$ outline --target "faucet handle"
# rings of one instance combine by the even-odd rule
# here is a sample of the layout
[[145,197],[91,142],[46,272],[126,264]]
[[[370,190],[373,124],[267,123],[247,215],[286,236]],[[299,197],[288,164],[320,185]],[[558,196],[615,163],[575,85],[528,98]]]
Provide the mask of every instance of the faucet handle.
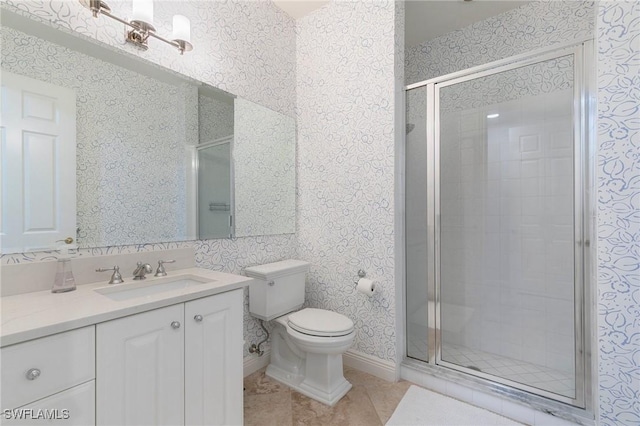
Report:
[[100,272],[113,271],[113,273],[108,284],[119,284],[124,282],[121,275],[119,271],[119,265],[118,267],[117,265],[112,268],[102,268],[96,269],[96,272]]
[[158,266],[155,274],[154,275],[155,277],[159,277],[166,276],[167,274],[165,269],[164,266],[165,263],[174,263],[177,261],[173,260],[159,260],[158,262]]

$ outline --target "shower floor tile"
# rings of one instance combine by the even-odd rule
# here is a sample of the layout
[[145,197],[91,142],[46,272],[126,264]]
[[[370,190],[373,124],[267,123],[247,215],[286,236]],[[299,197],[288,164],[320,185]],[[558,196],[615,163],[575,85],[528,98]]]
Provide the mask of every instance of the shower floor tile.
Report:
[[[575,395],[574,379],[571,374],[528,362],[454,344],[444,344],[442,350],[442,360],[465,367],[475,367],[485,373],[561,395],[571,397]],[[428,360],[427,343],[427,338],[409,335],[408,355],[413,358],[424,360]]]

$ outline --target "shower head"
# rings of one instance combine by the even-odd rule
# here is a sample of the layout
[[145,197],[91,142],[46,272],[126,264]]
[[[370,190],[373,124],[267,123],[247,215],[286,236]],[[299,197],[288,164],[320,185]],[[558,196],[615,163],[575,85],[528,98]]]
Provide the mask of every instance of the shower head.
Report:
[[407,136],[415,127],[415,124],[409,123],[407,123],[406,126],[406,132]]

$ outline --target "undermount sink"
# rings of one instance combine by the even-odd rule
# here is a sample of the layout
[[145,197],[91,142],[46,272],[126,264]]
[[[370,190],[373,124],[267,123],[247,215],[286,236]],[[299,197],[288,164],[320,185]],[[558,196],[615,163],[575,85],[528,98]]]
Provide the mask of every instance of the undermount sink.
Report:
[[93,290],[113,300],[119,301],[155,295],[161,293],[174,290],[183,289],[194,286],[213,282],[213,280],[193,275],[179,275],[179,276],[154,279],[131,283],[119,284],[111,287],[101,288]]

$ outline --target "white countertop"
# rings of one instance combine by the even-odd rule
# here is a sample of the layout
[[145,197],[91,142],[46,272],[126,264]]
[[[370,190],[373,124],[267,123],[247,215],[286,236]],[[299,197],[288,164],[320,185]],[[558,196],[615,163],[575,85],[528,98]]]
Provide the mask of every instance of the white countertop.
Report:
[[103,322],[126,316],[241,288],[250,284],[254,280],[243,276],[218,272],[200,268],[191,268],[171,271],[166,277],[158,278],[150,276],[143,283],[150,284],[156,280],[166,279],[175,276],[190,274],[213,280],[209,283],[204,283],[181,289],[167,291],[153,295],[117,301],[93,290],[106,287],[111,288],[139,282],[126,277],[124,284],[107,285],[105,281],[78,286],[75,291],[55,294],[49,290],[22,294],[0,298],[1,314],[0,347],[6,346],[41,337]]

